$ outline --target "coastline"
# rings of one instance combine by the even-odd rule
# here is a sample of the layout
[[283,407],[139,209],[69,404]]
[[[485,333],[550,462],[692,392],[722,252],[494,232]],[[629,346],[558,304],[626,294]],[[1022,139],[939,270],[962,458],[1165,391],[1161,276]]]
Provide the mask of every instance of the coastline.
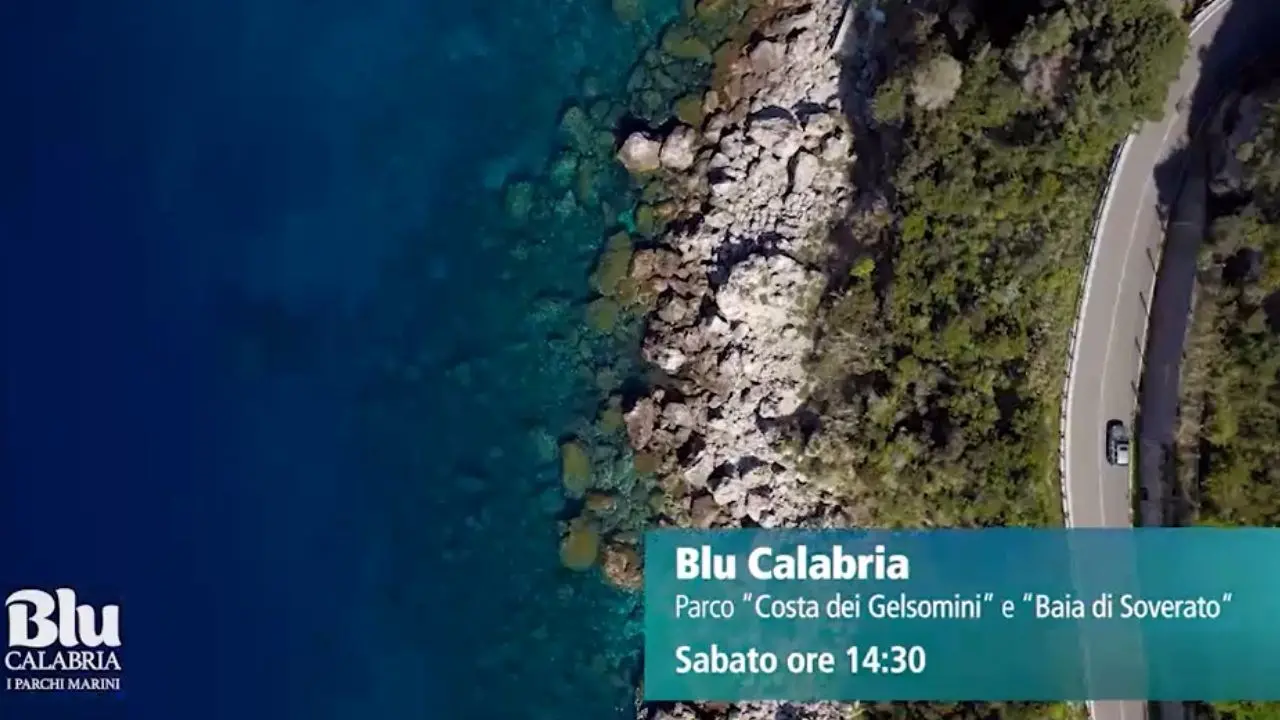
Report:
[[[855,524],[841,502],[807,478],[782,435],[782,423],[800,409],[809,386],[805,362],[814,345],[813,319],[827,284],[828,237],[837,223],[851,212],[855,198],[853,133],[843,99],[841,53],[856,9],[831,0],[813,3],[778,2],[743,20],[744,38],[730,39],[717,51],[713,84],[695,113],[685,104],[674,123],[630,132],[617,157],[646,195],[663,197],[662,216],[669,226],[630,258],[628,276],[645,304],[641,358],[653,368],[647,387],[632,400],[625,414],[626,437],[634,452],[655,462],[656,491],[650,498],[650,526],[715,527],[829,527]],[[846,703],[637,704],[637,717],[678,720],[706,717],[773,718],[781,711],[799,717],[836,720],[857,709]]]
[[842,6],[832,3],[777,5],[772,17],[761,22],[705,105],[707,117],[700,129],[677,125],[662,141],[632,134],[628,145],[653,144],[664,169],[681,173],[681,205],[673,228],[657,247],[637,253],[630,274],[655,300],[647,322],[642,356],[662,372],[654,386],[625,416],[632,447],[662,459],[662,523],[710,527],[749,523],[767,526],[842,524],[840,513],[796,468],[775,430],[776,421],[799,410],[806,385],[805,359],[814,344],[810,324],[827,280],[821,262],[830,225],[852,207],[852,134],[841,108],[839,61],[828,46],[830,28],[838,25]]

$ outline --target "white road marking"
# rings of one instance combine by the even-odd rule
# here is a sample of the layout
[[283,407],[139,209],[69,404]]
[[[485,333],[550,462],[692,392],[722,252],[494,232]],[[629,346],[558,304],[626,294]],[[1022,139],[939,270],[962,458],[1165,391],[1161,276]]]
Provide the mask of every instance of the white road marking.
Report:
[[[1143,215],[1141,209],[1146,206],[1146,199],[1149,194],[1152,182],[1148,176],[1139,197],[1135,217],[1129,233],[1129,241],[1121,268],[1119,287],[1111,308],[1111,321],[1104,354],[1103,375],[1098,387],[1099,395],[1096,418],[1097,422],[1096,426],[1100,429],[1105,427],[1104,415],[1107,385],[1106,369],[1110,367],[1110,358],[1119,317],[1119,309],[1124,296],[1127,274],[1135,243],[1137,226]],[[1098,465],[1099,471],[1097,475],[1099,519],[1104,528],[1107,524],[1107,518],[1105,500],[1106,488],[1104,482],[1105,467],[1101,459]]]

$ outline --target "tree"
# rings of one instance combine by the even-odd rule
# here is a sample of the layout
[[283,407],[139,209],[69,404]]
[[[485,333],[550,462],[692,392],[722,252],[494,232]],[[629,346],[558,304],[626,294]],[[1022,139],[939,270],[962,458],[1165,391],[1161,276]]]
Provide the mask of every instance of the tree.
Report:
[[[890,237],[876,246],[874,273],[835,278],[818,318],[807,420],[794,443],[812,470],[837,482],[849,503],[884,526],[1055,524],[1062,513],[1054,459],[1067,343],[1096,202],[1113,150],[1137,120],[1160,108],[1185,46],[1181,23],[1161,0],[1075,0],[1029,18],[1026,31],[1007,48],[995,44],[975,27],[961,50],[942,22],[918,21],[919,36],[902,36],[874,105],[877,118],[895,121],[885,132],[895,220],[887,226]],[[1020,83],[1038,61],[1039,86],[1054,92],[1026,93]]]

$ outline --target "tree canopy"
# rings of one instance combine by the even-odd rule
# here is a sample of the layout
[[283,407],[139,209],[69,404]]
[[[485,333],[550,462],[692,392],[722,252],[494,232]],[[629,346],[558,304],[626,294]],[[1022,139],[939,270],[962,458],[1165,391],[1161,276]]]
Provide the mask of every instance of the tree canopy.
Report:
[[[918,31],[905,36],[873,105],[883,142],[892,148],[888,183],[892,218],[880,240],[868,239],[859,254],[875,258],[874,271],[843,274],[830,286],[813,363],[816,382],[809,403],[818,420],[797,431],[797,443],[812,473],[888,526],[1049,524],[1058,521],[1057,422],[1067,345],[1095,209],[1113,150],[1138,121],[1159,118],[1169,84],[1184,58],[1186,27],[1160,0],[1082,0],[1034,13],[1004,47],[994,44],[980,17],[970,26],[921,13],[914,18]],[[946,70],[947,57],[958,63],[959,71]]]

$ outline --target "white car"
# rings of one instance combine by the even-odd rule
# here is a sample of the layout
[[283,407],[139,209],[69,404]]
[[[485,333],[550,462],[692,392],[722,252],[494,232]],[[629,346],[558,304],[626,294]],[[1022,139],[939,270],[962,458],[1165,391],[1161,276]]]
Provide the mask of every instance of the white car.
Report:
[[1122,421],[1114,419],[1107,423],[1105,437],[1106,458],[1109,463],[1116,466],[1127,466],[1129,462],[1130,439],[1127,429]]

